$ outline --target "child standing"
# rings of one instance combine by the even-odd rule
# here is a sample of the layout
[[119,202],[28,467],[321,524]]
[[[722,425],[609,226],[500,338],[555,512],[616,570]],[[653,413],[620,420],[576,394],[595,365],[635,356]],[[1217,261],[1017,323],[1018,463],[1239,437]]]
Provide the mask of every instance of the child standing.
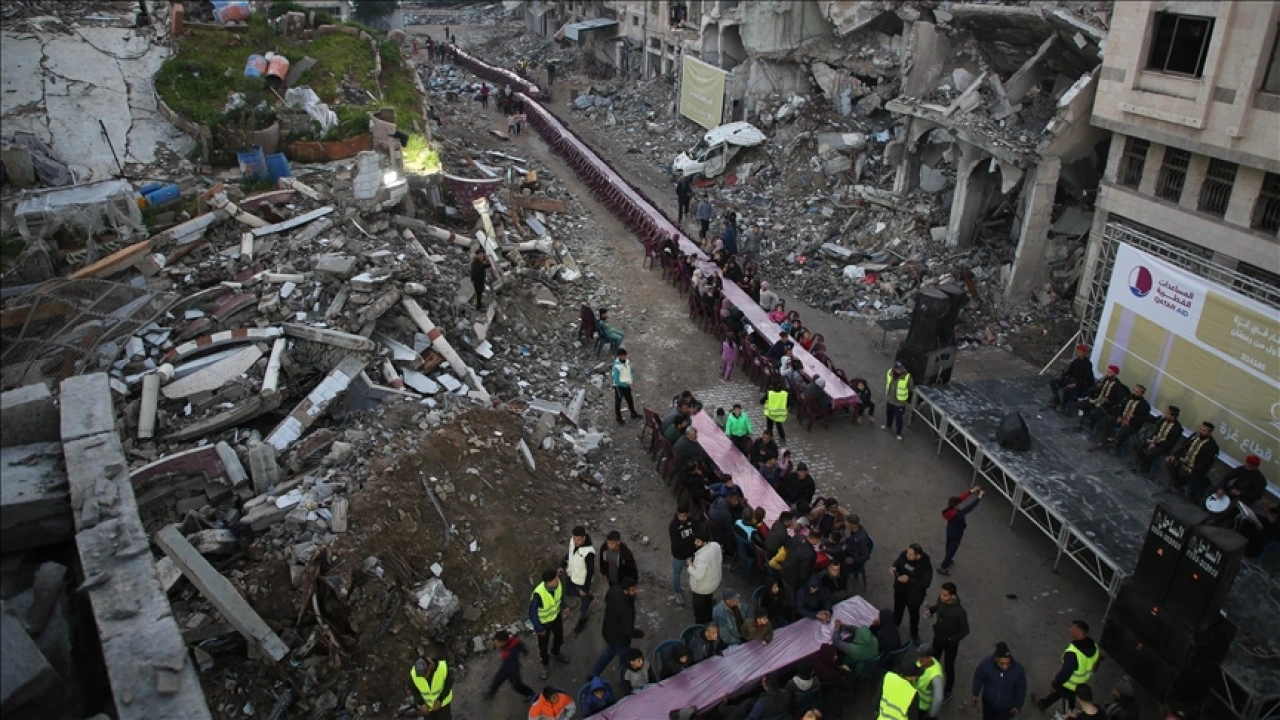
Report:
[[737,333],[729,332],[722,342],[722,353],[720,366],[720,370],[723,380],[729,381],[735,364],[737,359],[739,350]]
[[500,651],[501,657],[501,665],[486,694],[486,699],[492,699],[500,686],[509,680],[513,689],[526,699],[531,700],[535,694],[534,690],[522,682],[520,664],[522,655],[527,652],[521,640],[505,630],[501,630],[494,634],[494,640]]
[[509,114],[507,118],[508,135],[513,136],[517,134],[517,123],[515,114]]

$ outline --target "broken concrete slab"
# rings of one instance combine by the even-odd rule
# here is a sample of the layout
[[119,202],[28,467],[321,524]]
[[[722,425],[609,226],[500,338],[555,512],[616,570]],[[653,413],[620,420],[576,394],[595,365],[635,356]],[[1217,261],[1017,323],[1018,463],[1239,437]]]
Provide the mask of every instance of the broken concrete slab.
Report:
[[278,450],[284,450],[299,438],[328,407],[331,402],[345,391],[353,378],[365,369],[366,361],[358,356],[347,355],[338,364],[281,423],[277,425],[264,441]]
[[104,373],[74,377],[77,382],[64,381],[60,395],[62,411],[60,418],[60,433],[63,443],[95,435],[115,432],[115,412],[112,404],[109,377]]
[[258,655],[272,662],[280,662],[288,654],[289,648],[262,619],[227,580],[181,535],[176,526],[169,525],[155,535],[155,542],[201,593],[238,632],[242,634]]
[[283,328],[286,336],[317,342],[359,352],[372,352],[378,346],[371,340],[362,336],[327,328],[314,327],[295,323],[284,323]]
[[40,697],[53,690],[59,685],[59,678],[19,620],[7,612],[0,612],[0,656],[5,659],[0,665],[0,711],[7,716],[17,713],[25,707],[27,711],[34,711]]
[[0,394],[0,447],[57,441],[59,437],[58,416],[54,400],[48,386],[42,383],[19,387]]
[[284,331],[279,327],[267,327],[265,328],[241,328],[213,333],[179,345],[168,351],[163,357],[164,362],[175,364],[180,362],[189,357],[217,348],[237,344],[252,342],[270,341],[283,335]]
[[332,206],[325,206],[282,222],[273,224],[254,227],[251,231],[254,237],[258,238],[285,231],[304,225],[335,211]]
[[67,477],[61,467],[62,449],[58,442],[0,447],[0,545],[9,553],[66,542],[74,536],[73,521],[70,510]]
[[248,455],[251,475],[255,492],[263,495],[280,482],[281,472],[277,460],[275,447],[264,443],[255,443],[250,445]]
[[340,279],[346,279],[350,277],[359,261],[354,256],[342,254],[325,254],[317,257],[315,271]]
[[335,533],[344,533],[348,531],[349,501],[344,497],[339,497],[334,499],[330,505],[330,511],[331,515],[329,523],[331,530]]
[[185,398],[200,393],[218,389],[240,377],[262,358],[264,352],[256,345],[250,345],[211,365],[162,387],[160,392],[167,398],[172,399]]

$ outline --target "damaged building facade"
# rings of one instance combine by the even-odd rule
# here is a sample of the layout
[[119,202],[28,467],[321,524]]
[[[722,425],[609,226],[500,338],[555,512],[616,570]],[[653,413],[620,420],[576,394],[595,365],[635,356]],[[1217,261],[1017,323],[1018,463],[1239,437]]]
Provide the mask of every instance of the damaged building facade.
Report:
[[1107,46],[1091,123],[1113,133],[1092,230],[1083,280],[1075,299],[1077,312],[1085,315],[1093,286],[1109,277],[1111,251],[1117,241],[1131,242],[1269,304],[1280,304],[1280,142],[1280,7],[1273,3],[1150,2],[1116,4],[1112,30],[1131,41]]

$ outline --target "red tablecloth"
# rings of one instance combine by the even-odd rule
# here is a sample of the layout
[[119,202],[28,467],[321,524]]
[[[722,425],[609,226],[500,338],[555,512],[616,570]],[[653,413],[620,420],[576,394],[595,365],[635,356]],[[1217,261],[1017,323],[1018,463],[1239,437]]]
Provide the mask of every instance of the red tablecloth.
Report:
[[744,496],[751,507],[764,507],[766,514],[766,522],[771,525],[781,513],[789,509],[788,505],[776,492],[742,453],[733,445],[708,412],[704,411],[693,416],[693,426],[698,432],[698,441],[722,473],[732,476],[736,485],[742,490]]
[[[703,712],[751,685],[757,685],[761,677],[812,655],[830,641],[832,625],[813,619],[801,619],[776,630],[772,642],[766,647],[759,641],[732,646],[721,656],[711,658],[691,667],[668,679],[625,698],[593,717],[599,720],[655,720],[667,717],[672,710],[693,706]],[[879,611],[861,597],[854,596],[834,606],[833,617],[849,626],[869,626],[879,615]]]

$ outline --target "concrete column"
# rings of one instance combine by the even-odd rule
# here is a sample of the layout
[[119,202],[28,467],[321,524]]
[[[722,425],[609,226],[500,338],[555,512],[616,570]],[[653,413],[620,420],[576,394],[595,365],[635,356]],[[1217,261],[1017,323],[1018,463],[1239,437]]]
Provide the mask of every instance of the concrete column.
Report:
[[1179,204],[1183,209],[1193,212],[1197,211],[1200,191],[1204,181],[1209,161],[1207,156],[1192,153],[1186,173],[1186,177]]
[[1260,193],[1265,176],[1265,171],[1242,165],[1238,168],[1232,192],[1224,219],[1228,223],[1245,228],[1250,228],[1254,206]]
[[[1104,209],[1106,205],[1104,198],[1107,190],[1104,186],[1098,200],[1092,226],[1090,232],[1084,260],[1083,270],[1077,286],[1077,291],[1073,304],[1073,313],[1078,317],[1083,317],[1090,294],[1103,239],[1103,231],[1110,215]],[[1092,338],[1085,338],[1087,343]]]
[[1044,262],[1052,213],[1061,166],[1059,158],[1051,157],[1043,160],[1032,172],[1023,188],[1021,202],[1024,208],[1019,239],[1015,252],[1012,271],[1005,296],[1015,299],[1025,298],[1044,282],[1048,268]]
[[[1137,192],[1148,197],[1154,197],[1159,171],[1162,164],[1166,146],[1154,143],[1150,143],[1142,175]],[[1123,143],[1118,148],[1118,152],[1123,152]],[[1121,136],[1115,136],[1118,141]]]
[[[919,175],[919,139],[914,139],[913,135],[917,125],[915,118],[908,116],[905,139],[901,144],[902,157],[898,163],[894,179],[893,192],[900,195],[908,193],[918,185]],[[889,150],[886,146],[886,155]],[[891,141],[890,145],[895,144]]]
[[949,247],[967,246],[974,238],[974,223],[982,209],[982,205],[987,193],[987,183],[981,180],[970,182],[975,171],[983,162],[990,162],[991,157],[975,145],[957,141],[961,154],[957,172],[955,193],[952,203],[947,235]]

